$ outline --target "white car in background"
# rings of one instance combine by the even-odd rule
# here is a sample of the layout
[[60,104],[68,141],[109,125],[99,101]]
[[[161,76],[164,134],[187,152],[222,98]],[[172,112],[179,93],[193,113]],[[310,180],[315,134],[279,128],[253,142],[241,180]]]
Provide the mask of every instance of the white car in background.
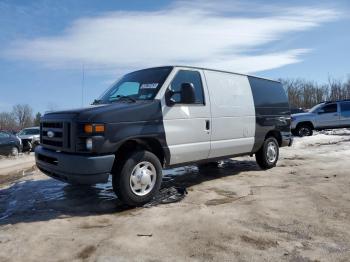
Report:
[[40,144],[40,127],[29,127],[31,128],[26,128],[20,131],[17,135],[22,141],[23,147],[23,152],[29,152],[34,151],[35,147]]
[[313,134],[313,130],[319,130],[341,128],[350,128],[350,100],[341,100],[339,101],[334,101],[324,102],[319,104],[315,106],[305,113],[292,114],[291,118],[292,120],[291,128],[294,135],[301,136],[310,136]]

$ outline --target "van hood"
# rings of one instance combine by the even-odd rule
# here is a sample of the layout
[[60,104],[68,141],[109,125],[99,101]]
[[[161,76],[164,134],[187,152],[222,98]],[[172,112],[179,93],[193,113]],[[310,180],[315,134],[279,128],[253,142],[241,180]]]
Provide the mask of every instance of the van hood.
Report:
[[161,114],[161,105],[160,100],[139,100],[135,102],[122,101],[109,104],[93,105],[88,107],[80,108],[69,110],[65,110],[46,113],[43,118],[43,120],[52,119],[73,119],[80,122],[101,122],[105,123],[122,122],[149,121],[158,119]]

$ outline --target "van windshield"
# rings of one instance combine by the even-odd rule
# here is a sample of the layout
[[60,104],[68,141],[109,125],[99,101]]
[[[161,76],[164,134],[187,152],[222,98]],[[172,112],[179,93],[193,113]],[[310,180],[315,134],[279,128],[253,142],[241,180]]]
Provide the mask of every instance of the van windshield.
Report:
[[94,104],[106,103],[110,103],[121,100],[128,99],[131,101],[142,100],[150,100],[154,98],[168,76],[172,69],[172,67],[161,67],[157,68],[146,69],[130,73],[124,76],[118,81],[110,88],[97,100],[95,100]]

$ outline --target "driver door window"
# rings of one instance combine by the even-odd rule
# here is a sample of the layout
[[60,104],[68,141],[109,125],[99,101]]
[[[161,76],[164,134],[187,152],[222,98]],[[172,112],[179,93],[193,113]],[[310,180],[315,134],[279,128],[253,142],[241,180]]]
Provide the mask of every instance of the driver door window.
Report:
[[[202,85],[201,76],[199,72],[198,71],[194,71],[180,70],[172,81],[170,85],[170,89],[176,92],[180,91],[182,83],[192,83],[194,87],[195,91],[195,104],[204,104],[203,89]],[[180,101],[180,94],[177,93],[172,96],[172,99],[176,102],[174,103],[179,103]]]

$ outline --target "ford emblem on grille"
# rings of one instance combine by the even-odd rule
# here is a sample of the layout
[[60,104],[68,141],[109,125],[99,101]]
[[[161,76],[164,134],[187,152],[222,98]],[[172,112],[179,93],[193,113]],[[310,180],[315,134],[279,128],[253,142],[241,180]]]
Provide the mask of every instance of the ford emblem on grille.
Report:
[[56,134],[52,131],[48,131],[47,134],[47,135],[49,138],[53,138],[55,135]]

